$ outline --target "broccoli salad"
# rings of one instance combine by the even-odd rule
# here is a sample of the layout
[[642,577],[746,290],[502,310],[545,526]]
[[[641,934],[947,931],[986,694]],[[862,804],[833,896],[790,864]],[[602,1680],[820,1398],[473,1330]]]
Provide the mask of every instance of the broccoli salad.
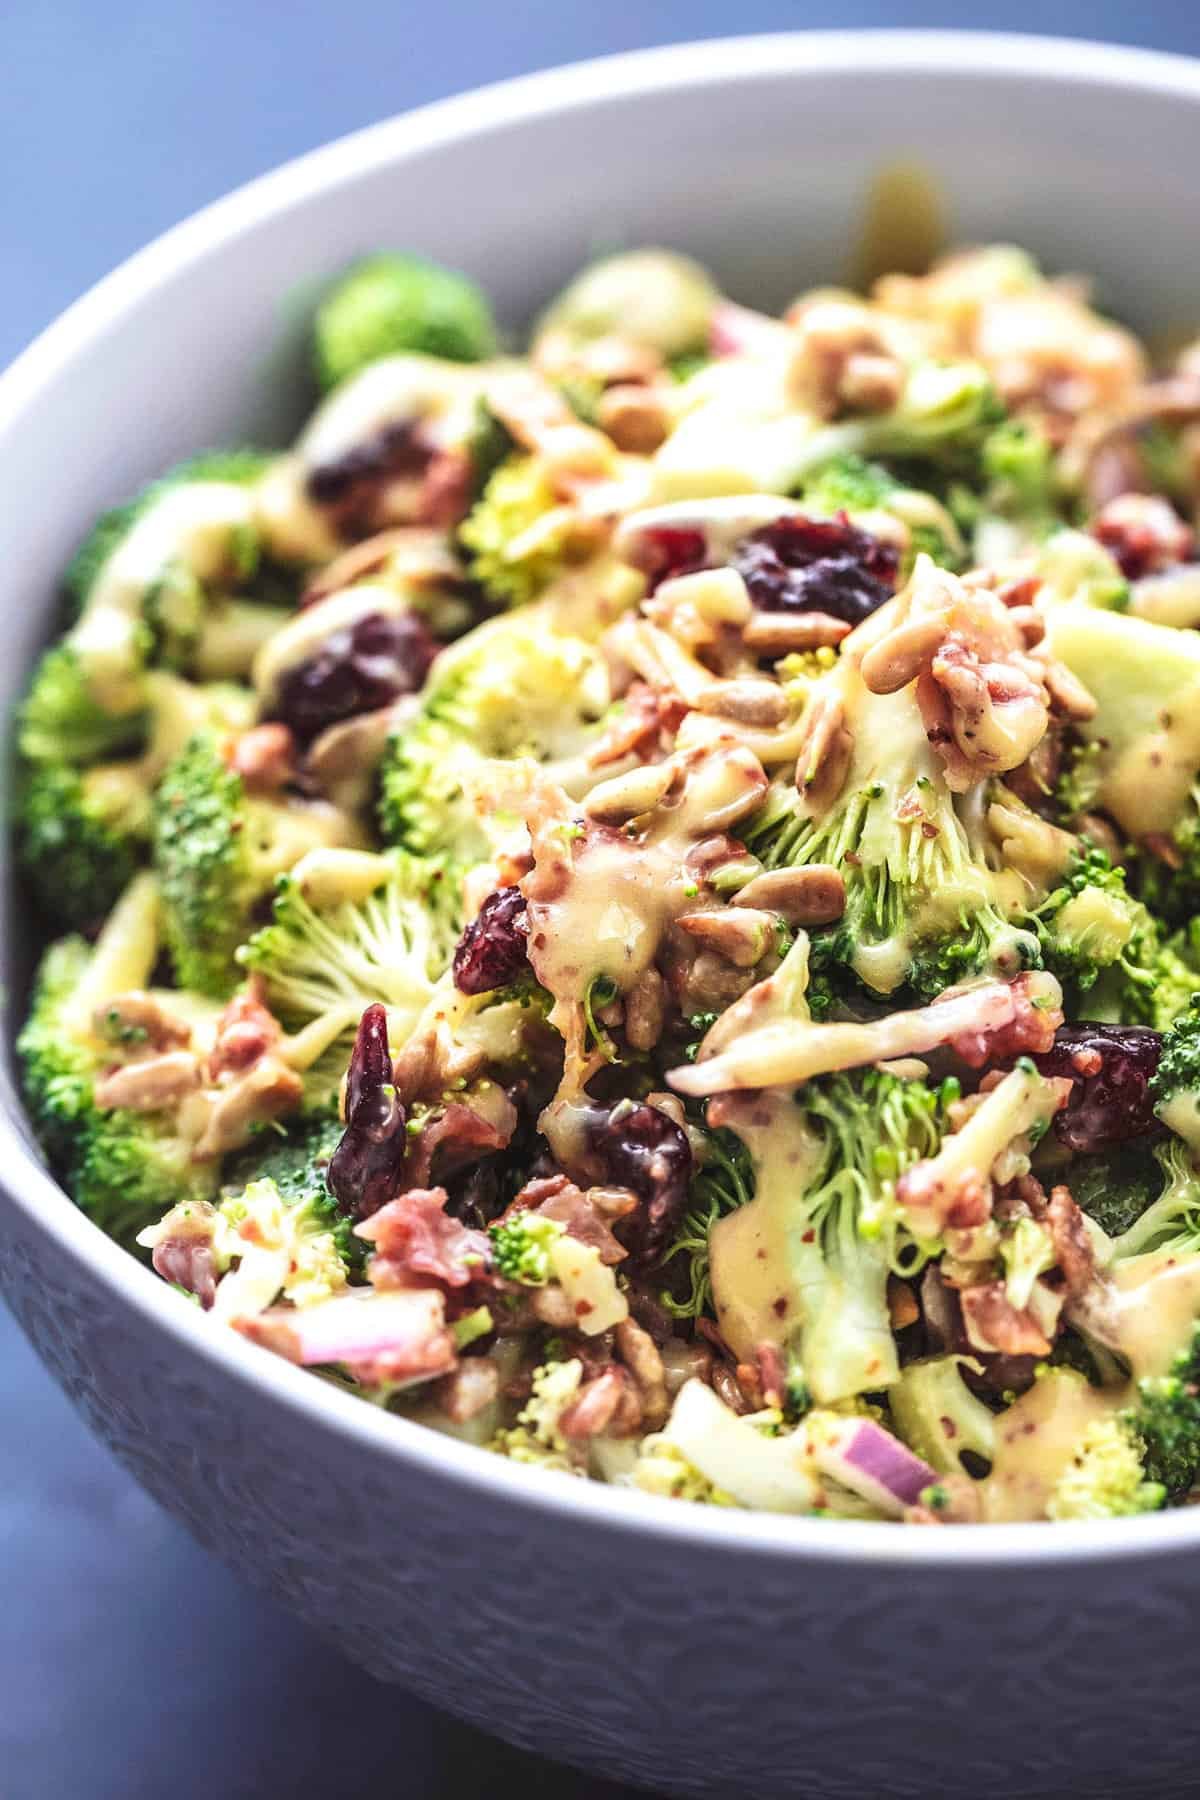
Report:
[[1200,345],[1161,366],[1071,278],[1051,279],[1015,247],[970,248],[857,293],[818,288],[773,318],[732,300],[683,255],[645,248],[590,265],[542,313],[522,354],[505,348],[484,295],[462,275],[396,252],[369,256],[328,289],[311,328],[319,405],[289,451],[211,451],[174,468],[97,522],[66,573],[64,621],[20,708],[17,839],[33,907],[53,925],[18,1045],[28,1108],[49,1162],[81,1209],[224,1329],[382,1407],[526,1465],[718,1507],[921,1524],[1116,1518],[1188,1503],[1200,1481]]

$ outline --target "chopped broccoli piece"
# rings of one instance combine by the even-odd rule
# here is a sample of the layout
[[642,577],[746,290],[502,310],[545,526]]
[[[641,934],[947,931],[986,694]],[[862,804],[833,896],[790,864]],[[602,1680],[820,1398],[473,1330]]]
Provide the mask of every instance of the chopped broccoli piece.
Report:
[[134,499],[103,512],[77,551],[66,573],[65,586],[76,611],[82,611],[109,556],[127,536],[133,525],[166,492],[185,483],[214,482],[250,486],[259,480],[272,460],[267,453],[249,449],[204,452],[182,462],[148,485]]
[[545,1286],[552,1276],[550,1250],[565,1228],[559,1221],[529,1212],[521,1212],[490,1226],[489,1232],[496,1268],[504,1278],[525,1286]]
[[41,657],[29,689],[18,711],[18,744],[23,758],[35,762],[85,764],[139,748],[145,737],[147,714],[139,699],[129,710],[109,711],[93,695],[83,658],[68,638],[52,647]]
[[251,934],[256,908],[271,892],[276,876],[308,850],[335,837],[341,825],[324,812],[247,796],[241,777],[227,766],[213,737],[202,733],[193,738],[169,765],[156,792],[154,804],[154,861],[162,882],[166,940],[179,984],[198,992],[224,998],[238,980],[236,950]]
[[1162,1169],[1143,1140],[1136,1140],[1104,1150],[1074,1157],[1067,1176],[1072,1196],[1080,1207],[1109,1237],[1118,1238],[1133,1227],[1159,1195],[1162,1188]]
[[277,878],[272,922],[255,933],[238,951],[237,961],[262,979],[271,1009],[295,1028],[336,1011],[345,1011],[347,1031],[353,1031],[365,1007],[379,1000],[413,1024],[432,994],[434,982],[448,968],[462,925],[459,884],[443,864],[418,860],[400,850],[369,859],[361,852],[317,851]]
[[[675,1237],[663,1257],[661,1267],[666,1272],[678,1257],[687,1275],[677,1294],[673,1287],[660,1294],[661,1303],[676,1318],[696,1318],[711,1310],[712,1300],[709,1259],[710,1231],[717,1220],[748,1202],[753,1197],[753,1174],[749,1155],[741,1140],[726,1130],[706,1131],[704,1155],[695,1168],[690,1186],[688,1206]],[[707,1015],[697,1023],[701,1037],[715,1019],[715,1015]]]
[[1173,925],[1185,925],[1195,917],[1200,906],[1200,788],[1195,788],[1189,795],[1183,812],[1170,835],[1170,860],[1148,852],[1138,857],[1133,868],[1138,892],[1154,915]]
[[1056,1484],[1046,1509],[1050,1520],[1096,1520],[1135,1515],[1161,1509],[1166,1499],[1166,1489],[1159,1481],[1148,1479],[1143,1459],[1147,1451],[1135,1427],[1126,1415],[1095,1420],[1088,1428],[1073,1457]]
[[1190,1344],[1176,1355],[1166,1376],[1143,1378],[1138,1384],[1137,1399],[1123,1416],[1145,1447],[1145,1469],[1148,1479],[1162,1484],[1170,1498],[1182,1497],[1192,1487],[1200,1470],[1200,1331],[1196,1332]]
[[1187,1146],[1180,1138],[1170,1137],[1154,1147],[1153,1154],[1161,1171],[1160,1191],[1155,1199],[1116,1238],[1112,1248],[1112,1258],[1118,1260],[1153,1251],[1170,1251],[1174,1254],[1189,1255],[1200,1252],[1200,1181]]
[[837,800],[816,818],[793,782],[776,782],[745,832],[747,845],[770,868],[832,862],[846,882],[846,910],[838,926],[814,940],[813,970],[818,997],[837,967],[845,969],[876,994],[890,994],[905,985],[920,997],[933,997],[949,986],[984,972],[1012,973],[1041,962],[1037,934],[1014,921],[1000,902],[997,878],[976,852],[960,820],[910,691],[880,697],[867,692],[856,672],[841,663],[814,685],[813,705],[823,684],[845,703],[854,733],[853,761]]
[[[492,473],[480,497],[459,530],[459,540],[468,553],[468,570],[495,606],[523,606],[547,586],[564,567],[564,526],[554,525],[552,516],[562,511],[538,460],[529,455],[510,455]],[[542,520],[551,520],[548,528],[539,530]]]
[[1121,989],[1153,986],[1154,975],[1140,964],[1143,954],[1157,952],[1157,940],[1145,908],[1128,894],[1124,868],[1113,866],[1107,853],[1085,842],[1073,856],[1060,881],[1033,914],[1047,967],[1077,996],[1092,990],[1103,972],[1119,964],[1122,977]]
[[910,1448],[942,1474],[963,1472],[962,1456],[965,1452],[989,1464],[995,1455],[995,1419],[990,1409],[965,1385],[960,1357],[952,1355],[918,1360],[907,1365],[887,1396],[894,1426]]
[[520,616],[493,621],[471,633],[437,661],[418,716],[390,739],[381,768],[380,827],[384,840],[425,856],[444,854],[461,863],[477,862],[489,854],[489,841],[469,790],[491,759],[529,758],[550,766],[550,773],[566,777],[568,764],[597,736],[609,698],[608,678],[600,654],[581,639],[553,633],[543,621],[532,622]]
[[513,1460],[570,1473],[581,1473],[571,1456],[568,1444],[560,1429],[561,1417],[578,1393],[583,1377],[583,1364],[577,1359],[546,1362],[534,1371],[530,1397],[518,1415],[516,1426],[497,1434],[491,1448]]
[[34,763],[22,781],[18,801],[18,836],[21,865],[46,911],[67,926],[83,929],[98,924],[113,906],[148,851],[151,814],[149,789],[137,764],[98,765],[82,771],[66,763]]
[[314,365],[321,390],[331,389],[374,361],[398,353],[415,352],[450,361],[470,363],[485,360],[497,352],[497,330],[487,301],[480,289],[462,274],[410,254],[383,251],[356,262],[336,283],[319,306],[314,325]]
[[216,1165],[194,1163],[190,1143],[180,1138],[172,1114],[98,1109],[93,1100],[94,1084],[110,1057],[77,1015],[79,996],[86,990],[98,1004],[105,996],[95,980],[102,950],[70,936],[50,945],[39,966],[29,1015],[17,1044],[29,1116],[50,1164],[77,1205],[109,1235],[123,1242],[177,1200],[206,1198],[216,1186]]
[[538,322],[536,337],[556,332],[579,344],[611,335],[659,352],[665,359],[705,352],[717,291],[705,270],[689,258],[665,249],[647,248],[602,258],[583,270],[551,304]]
[[1150,1086],[1158,1115],[1172,1132],[1185,1141],[1194,1154],[1200,1154],[1200,991],[1187,1010],[1165,1034],[1157,1069]]

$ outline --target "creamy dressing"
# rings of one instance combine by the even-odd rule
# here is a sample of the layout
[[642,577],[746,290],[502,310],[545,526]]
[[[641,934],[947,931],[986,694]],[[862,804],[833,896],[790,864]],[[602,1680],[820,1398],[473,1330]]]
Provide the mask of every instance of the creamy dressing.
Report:
[[233,483],[197,481],[170,488],[144,512],[101,567],[83,614],[67,640],[85,663],[92,692],[99,704],[117,715],[140,707],[138,636],[145,599],[174,566],[182,566],[205,586],[226,577],[235,561],[239,537],[254,531],[254,498],[251,486]]
[[1033,1386],[996,1420],[995,1458],[990,1476],[979,1484],[983,1520],[989,1523],[1030,1521],[1044,1518],[1051,1495],[1070,1464],[1088,1427],[1117,1411],[1128,1399],[1127,1388],[1097,1390],[1072,1372],[1049,1369]]
[[1100,745],[1098,801],[1134,837],[1171,831],[1185,807],[1200,764],[1200,633],[1156,624],[1146,619],[1082,606],[1057,606],[1046,612],[1048,645],[1098,701],[1097,714],[1080,727],[1084,737]]

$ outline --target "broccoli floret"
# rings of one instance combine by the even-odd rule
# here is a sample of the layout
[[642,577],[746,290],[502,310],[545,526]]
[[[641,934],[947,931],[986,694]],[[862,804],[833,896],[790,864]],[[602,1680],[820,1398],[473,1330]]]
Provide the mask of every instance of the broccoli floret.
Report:
[[489,842],[469,790],[491,759],[532,758],[570,789],[570,765],[598,734],[609,696],[608,678],[598,651],[581,639],[559,635],[519,614],[478,628],[439,658],[416,719],[406,723],[390,740],[381,767],[380,828],[384,840],[422,856],[446,854],[460,863],[477,862],[489,854]]
[[213,737],[202,733],[193,738],[167,769],[154,797],[154,862],[162,881],[165,936],[179,984],[200,993],[225,998],[239,977],[234,953],[251,935],[256,907],[270,894],[276,877],[309,849],[336,837],[341,825],[320,808],[281,804],[248,796],[241,778],[227,766]]
[[[277,878],[272,922],[255,933],[238,951],[237,961],[263,981],[269,1006],[288,1024],[298,1029],[318,1018],[339,1012],[345,1015],[345,1030],[352,1032],[366,1006],[380,1000],[412,1026],[432,994],[434,982],[448,968],[462,925],[459,883],[443,864],[419,860],[399,850],[376,857],[360,852],[316,851]],[[397,1019],[392,1026],[402,1036]]]
[[1078,995],[1093,988],[1102,972],[1120,963],[1131,985],[1150,984],[1151,977],[1137,965],[1144,937],[1153,930],[1144,908],[1127,893],[1124,868],[1114,867],[1105,852],[1085,842],[1073,856],[1058,885],[1033,914],[1047,967]]
[[[459,529],[459,539],[468,554],[468,570],[494,605],[506,607],[526,605],[563,570],[565,529],[561,507],[538,460],[525,454],[507,457],[489,478],[481,496]],[[560,515],[557,526],[551,515]]]
[[1163,1171],[1144,1141],[1136,1140],[1099,1152],[1077,1156],[1071,1162],[1068,1178],[1071,1194],[1081,1208],[1110,1238],[1118,1238],[1133,1227],[1161,1193]]
[[82,611],[105,563],[142,515],[168,491],[186,483],[212,482],[251,486],[261,478],[271,460],[267,453],[249,449],[204,452],[173,467],[169,472],[143,489],[134,499],[103,512],[75,554],[64,577],[67,592],[76,612]]
[[1044,433],[1030,423],[1015,419],[1005,419],[988,432],[981,445],[981,469],[988,486],[987,504],[991,510],[1041,519],[1051,516],[1054,510],[1054,479],[1052,449]]
[[534,1371],[530,1397],[518,1415],[515,1427],[499,1432],[491,1447],[497,1452],[517,1461],[569,1473],[581,1472],[572,1458],[567,1441],[559,1428],[562,1415],[578,1394],[583,1379],[583,1364],[577,1359],[548,1362]]
[[[717,1220],[748,1202],[754,1194],[754,1180],[749,1155],[743,1143],[732,1132],[716,1130],[704,1132],[704,1154],[697,1162],[690,1186],[688,1206],[676,1235],[662,1259],[662,1269],[674,1277],[673,1263],[686,1273],[686,1278],[660,1295],[661,1303],[677,1318],[696,1318],[711,1311],[712,1301],[709,1258],[710,1233]],[[709,1026],[701,1021],[700,1036]],[[715,1022],[715,1015],[705,1015],[709,1023]]]
[[1175,1254],[1190,1255],[1200,1252],[1200,1182],[1188,1146],[1181,1138],[1172,1136],[1152,1149],[1160,1171],[1159,1190],[1155,1199],[1115,1239],[1110,1253],[1114,1261],[1153,1251],[1170,1251]]
[[1011,972],[1040,963],[1037,934],[1011,918],[999,898],[1000,886],[991,869],[978,857],[960,819],[910,692],[881,696],[868,693],[856,671],[841,664],[816,682],[810,704],[816,705],[823,685],[844,704],[854,732],[853,761],[837,801],[817,818],[793,782],[777,782],[745,833],[748,847],[770,868],[832,862],[846,883],[846,910],[837,928],[821,935],[813,966],[819,996],[832,968],[845,968],[874,993],[889,994],[904,986],[927,998],[977,973]]
[[1190,923],[1200,907],[1200,788],[1195,788],[1189,795],[1183,812],[1170,835],[1170,860],[1147,852],[1136,860],[1134,871],[1138,892],[1154,915],[1173,925]]
[[1194,1153],[1200,1153],[1200,991],[1187,1010],[1165,1034],[1157,1069],[1150,1085],[1157,1113],[1170,1130],[1185,1141]]
[[1047,1516],[1054,1521],[1096,1520],[1128,1516],[1159,1510],[1166,1500],[1166,1487],[1148,1476],[1143,1460],[1148,1451],[1132,1421],[1125,1415],[1095,1420],[1087,1429],[1069,1465],[1059,1479],[1047,1504]]
[[611,335],[656,351],[669,360],[707,350],[710,322],[718,294],[705,269],[687,257],[664,249],[647,248],[606,257],[585,268],[551,304],[537,324],[537,338],[553,332],[579,344]]
[[553,1244],[563,1233],[564,1227],[558,1220],[528,1212],[521,1212],[490,1226],[489,1232],[496,1269],[504,1278],[525,1286],[544,1286],[552,1277],[550,1251]]
[[50,915],[70,927],[83,929],[98,924],[114,904],[148,851],[151,816],[149,788],[137,764],[110,764],[81,770],[64,763],[38,763],[28,769],[19,791],[17,828],[21,865],[39,900]]
[[942,1474],[963,1472],[963,1452],[990,1464],[995,1455],[995,1419],[990,1409],[965,1385],[960,1358],[954,1355],[917,1360],[904,1367],[897,1382],[888,1392],[888,1403],[895,1428],[910,1448]]
[[[891,1387],[901,1372],[886,1299],[889,1273],[916,1271],[933,1246],[920,1246],[904,1230],[896,1200],[896,1181],[914,1164],[936,1155],[948,1126],[946,1108],[958,1084],[941,1089],[874,1070],[812,1079],[793,1102],[779,1096],[743,1129],[737,1116],[729,1124],[744,1137],[753,1167],[754,1200],[714,1223],[710,1235],[711,1278],[718,1319],[727,1337],[732,1329],[738,1342],[779,1338],[781,1319],[787,1332],[784,1347],[796,1353],[805,1385],[820,1406]],[[778,1242],[780,1263],[767,1314],[744,1317],[745,1296],[762,1291],[755,1277],[763,1244]]]
[[356,262],[338,281],[320,305],[314,324],[313,354],[317,379],[322,390],[329,390],[369,364],[390,355],[411,351],[455,362],[481,362],[497,353],[497,332],[489,305],[481,290],[462,274],[410,254],[382,251]]
[[191,1144],[180,1137],[172,1114],[99,1109],[94,1103],[94,1083],[110,1059],[110,1050],[91,1033],[91,1010],[111,995],[147,979],[157,946],[146,916],[155,896],[136,881],[116,908],[95,948],[79,937],[67,937],[50,946],[40,962],[29,1015],[17,1043],[28,1113],[50,1164],[77,1205],[111,1236],[124,1242],[176,1200],[207,1198],[216,1185],[216,1165],[194,1163]]
[[83,657],[68,640],[51,647],[38,662],[29,690],[19,709],[17,738],[21,756],[30,761],[82,765],[139,748],[144,740],[148,716],[140,693],[127,710],[109,711],[93,695]]
[[363,1267],[367,1246],[354,1232],[354,1221],[344,1215],[329,1188],[327,1178],[328,1165],[341,1140],[345,1128],[335,1103],[286,1122],[286,1128],[275,1125],[261,1129],[247,1146],[226,1160],[221,1192],[226,1196],[237,1194],[254,1182],[270,1182],[286,1205],[306,1208],[310,1216],[334,1237],[345,1267],[355,1272]]
[[1200,1471],[1200,1331],[1196,1332],[1190,1344],[1177,1354],[1166,1376],[1145,1378],[1138,1382],[1137,1399],[1123,1416],[1145,1447],[1145,1469],[1148,1479],[1160,1483],[1172,1499],[1182,1497],[1191,1489]]

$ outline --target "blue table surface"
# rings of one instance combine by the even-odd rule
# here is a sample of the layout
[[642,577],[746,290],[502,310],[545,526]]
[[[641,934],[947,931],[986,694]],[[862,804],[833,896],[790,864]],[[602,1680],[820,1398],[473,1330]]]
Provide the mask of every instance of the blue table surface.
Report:
[[[0,9],[0,64],[6,73],[0,119],[0,364],[17,352],[58,310],[132,250],[200,204],[284,159],[355,127],[456,90],[571,59],[689,37],[803,26],[927,25],[1055,31],[1200,53],[1200,10],[1193,0],[965,0],[911,7],[898,0],[740,0],[566,0],[525,0],[520,8],[476,0],[443,0],[428,10],[392,0],[342,0],[333,10],[294,0],[55,0],[8,0]],[[255,1800],[266,1793],[304,1800],[401,1793],[439,1798],[567,1791],[583,1800],[617,1800],[632,1790],[576,1777],[506,1749],[363,1675],[207,1557],[96,1446],[0,1310],[0,1800]]]

